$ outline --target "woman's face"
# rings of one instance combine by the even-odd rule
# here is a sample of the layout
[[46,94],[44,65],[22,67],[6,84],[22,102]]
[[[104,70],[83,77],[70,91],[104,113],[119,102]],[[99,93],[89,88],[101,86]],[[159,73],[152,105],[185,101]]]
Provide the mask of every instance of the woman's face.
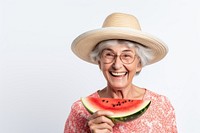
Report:
[[[110,46],[103,50],[103,51],[100,58],[99,65],[99,66],[103,73],[107,81],[109,87],[118,89],[122,89],[132,85],[132,80],[135,74],[141,70],[142,68],[139,58],[136,56],[135,55],[135,50],[134,48],[130,48],[125,45],[121,44],[117,44],[119,45]],[[134,58],[134,61],[132,62],[128,62],[131,64],[124,63],[122,63],[126,61],[127,60],[125,59],[130,60],[129,57]],[[115,56],[114,60],[112,62],[108,61],[111,59],[108,57],[113,57]],[[123,62],[122,61],[123,59]],[[109,62],[111,63],[108,63]]]

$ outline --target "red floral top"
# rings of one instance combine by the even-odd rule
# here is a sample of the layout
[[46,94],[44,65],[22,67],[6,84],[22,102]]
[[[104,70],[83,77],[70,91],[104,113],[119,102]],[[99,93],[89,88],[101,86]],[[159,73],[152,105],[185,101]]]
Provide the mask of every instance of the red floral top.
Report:
[[[177,129],[176,124],[174,109],[170,102],[165,96],[159,95],[155,93],[148,90],[146,90],[146,93],[143,99],[146,100],[151,100],[151,104],[147,111],[140,117],[135,120],[128,122],[115,124],[113,128],[113,133],[177,133]],[[65,128],[64,133],[90,133],[89,128],[87,124],[87,119],[90,115],[86,109],[85,109],[80,100],[77,100],[72,106],[71,111],[65,125]],[[94,94],[90,95],[92,97],[99,97],[98,93],[96,91]]]

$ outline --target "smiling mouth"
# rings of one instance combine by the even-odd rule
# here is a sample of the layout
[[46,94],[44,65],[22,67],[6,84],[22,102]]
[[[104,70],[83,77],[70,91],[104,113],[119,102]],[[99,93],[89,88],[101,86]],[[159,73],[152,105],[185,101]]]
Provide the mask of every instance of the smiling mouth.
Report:
[[110,72],[111,75],[115,77],[122,77],[126,75],[128,73],[126,72]]

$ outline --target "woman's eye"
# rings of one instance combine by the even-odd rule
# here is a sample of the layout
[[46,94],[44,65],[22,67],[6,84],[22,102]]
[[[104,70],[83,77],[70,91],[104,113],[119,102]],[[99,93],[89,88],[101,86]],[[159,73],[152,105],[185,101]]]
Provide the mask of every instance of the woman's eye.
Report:
[[113,57],[115,55],[111,53],[106,53],[106,56],[108,56],[111,57],[109,56]]
[[132,56],[128,54],[124,54],[123,57],[127,58],[131,58]]

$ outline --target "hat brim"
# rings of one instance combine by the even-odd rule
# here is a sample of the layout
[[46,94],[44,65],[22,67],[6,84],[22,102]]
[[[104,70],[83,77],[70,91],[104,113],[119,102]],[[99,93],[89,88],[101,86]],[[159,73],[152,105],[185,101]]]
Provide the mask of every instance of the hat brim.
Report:
[[168,48],[165,44],[164,42],[163,42],[159,39],[149,34],[142,32],[138,30],[134,30],[129,28],[113,27],[107,27],[105,28],[97,29],[86,32],[77,37],[72,43],[71,48],[74,53],[81,59],[90,63],[97,64],[97,62],[93,62],[90,57],[90,53],[98,43],[105,40],[114,39],[121,39],[133,41],[137,42],[149,48],[153,51],[153,57],[148,64],[148,65],[159,61],[166,56],[167,52],[168,52]]

